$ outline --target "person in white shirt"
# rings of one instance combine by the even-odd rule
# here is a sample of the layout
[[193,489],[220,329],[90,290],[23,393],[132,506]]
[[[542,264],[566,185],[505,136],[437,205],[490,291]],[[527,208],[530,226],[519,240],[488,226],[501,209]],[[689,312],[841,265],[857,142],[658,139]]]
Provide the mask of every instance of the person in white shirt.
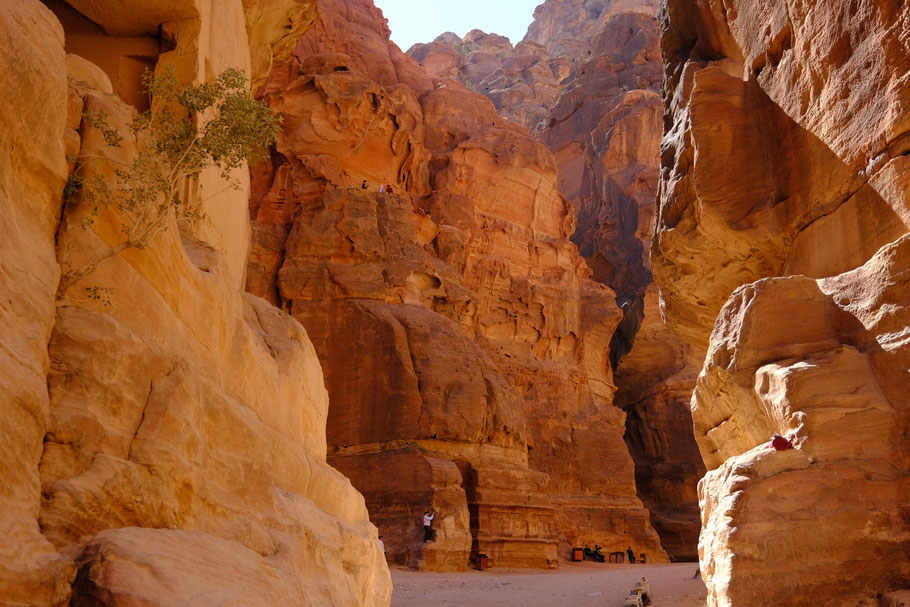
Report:
[[378,538],[381,550],[382,550],[383,554],[385,554],[385,548],[382,535],[379,535]]
[[425,533],[424,542],[428,542],[432,537],[432,528],[431,526],[435,513],[430,514],[430,511],[425,511],[423,518],[423,522]]

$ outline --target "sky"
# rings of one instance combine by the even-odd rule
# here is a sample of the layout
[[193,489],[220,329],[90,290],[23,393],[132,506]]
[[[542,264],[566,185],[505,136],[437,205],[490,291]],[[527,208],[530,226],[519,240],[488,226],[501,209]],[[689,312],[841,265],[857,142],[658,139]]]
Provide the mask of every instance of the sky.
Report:
[[544,0],[374,0],[375,5],[381,9],[388,20],[392,39],[405,53],[414,43],[429,42],[446,31],[451,31],[462,37],[471,29],[480,29],[488,33],[496,33],[508,37],[513,45],[522,40],[533,18],[533,11]]

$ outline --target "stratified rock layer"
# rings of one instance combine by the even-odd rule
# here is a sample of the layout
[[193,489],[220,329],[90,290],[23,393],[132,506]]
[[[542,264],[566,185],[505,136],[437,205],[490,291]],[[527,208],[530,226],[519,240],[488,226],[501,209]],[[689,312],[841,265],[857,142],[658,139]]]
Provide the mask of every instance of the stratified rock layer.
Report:
[[[0,64],[11,81],[0,92],[6,122],[0,132],[2,143],[0,218],[0,269],[2,290],[0,368],[4,459],[3,530],[6,534],[0,577],[0,603],[14,605],[221,605],[231,601],[252,605],[388,605],[391,581],[362,498],[341,474],[326,464],[324,431],[328,400],[317,356],[302,326],[285,312],[240,290],[247,260],[249,226],[245,218],[249,192],[245,169],[232,175],[242,185],[235,192],[215,170],[200,175],[197,188],[187,183],[185,202],[194,206],[194,216],[169,217],[167,229],[141,250],[134,249],[105,261],[54,302],[61,265],[72,268],[121,239],[123,218],[114,204],[91,211],[86,201],[62,201],[68,160],[86,177],[98,176],[113,183],[115,168],[130,160],[136,140],[128,126],[136,111],[114,95],[129,84],[130,45],[161,30],[172,49],[147,59],[174,68],[183,82],[200,82],[232,66],[250,71],[242,3],[231,0],[124,6],[109,2],[72,2],[85,15],[62,3],[2,2]],[[123,140],[119,148],[107,147],[100,132],[83,119],[83,110],[102,112]],[[64,47],[64,30],[79,47],[106,59],[101,67]]]
[[[895,2],[710,2],[698,5],[670,0],[664,14],[662,43],[666,74],[666,108],[659,205],[651,258],[668,324],[691,344],[709,349],[692,402],[697,441],[709,470],[699,489],[703,526],[699,549],[711,605],[877,604],[879,595],[910,586],[907,567],[907,409],[900,394],[908,384],[907,344],[908,198],[905,172],[908,35],[910,8]],[[772,433],[793,434],[796,449],[776,452],[767,445]]]
[[[254,247],[248,274],[248,290],[274,300],[307,326],[323,365],[331,401],[327,434],[330,459],[363,491],[393,559],[429,569],[464,568],[470,553],[486,553],[494,566],[556,566],[557,549],[594,541],[623,549],[629,542],[656,559],[665,558],[634,489],[631,460],[622,441],[624,414],[611,406],[613,390],[608,344],[619,318],[611,291],[588,279],[589,271],[568,238],[575,224],[571,209],[557,192],[554,157],[522,128],[499,117],[490,101],[453,81],[435,82],[418,64],[391,45],[380,13],[368,2],[320,1],[316,26],[302,37],[291,60],[276,67],[262,93],[284,118],[284,130],[271,162],[253,171]],[[437,541],[423,544],[420,518],[429,506],[436,509]],[[391,186],[395,193],[379,193],[378,185]]]
[[664,548],[675,558],[695,560],[699,525],[696,485],[705,470],[692,435],[688,401],[703,355],[664,327],[648,258],[658,182],[662,105],[660,94],[661,75],[657,2],[645,0],[600,2],[579,0],[549,0],[538,7],[526,38],[512,47],[505,38],[475,30],[461,38],[448,32],[429,44],[416,45],[409,51],[433,76],[458,80],[491,99],[501,115],[527,126],[554,153],[558,171],[558,189],[572,205],[578,224],[571,238],[593,271],[593,278],[614,290],[624,317],[611,341],[611,361],[616,374],[616,404],[628,411],[626,439],[635,462],[638,493],[650,511]]

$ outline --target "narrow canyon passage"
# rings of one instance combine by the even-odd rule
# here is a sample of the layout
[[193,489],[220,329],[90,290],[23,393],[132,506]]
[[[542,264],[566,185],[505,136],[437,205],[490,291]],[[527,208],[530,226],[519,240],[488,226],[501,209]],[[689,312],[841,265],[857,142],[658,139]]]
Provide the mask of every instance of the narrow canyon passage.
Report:
[[890,0],[544,0],[532,12],[526,32],[512,39],[483,28],[445,32],[399,49],[395,23],[371,0],[0,0],[0,401],[1,531],[0,606],[311,606],[622,604],[642,574],[651,579],[656,607],[844,606],[896,607],[910,603],[910,448],[906,391],[910,382],[910,4]]

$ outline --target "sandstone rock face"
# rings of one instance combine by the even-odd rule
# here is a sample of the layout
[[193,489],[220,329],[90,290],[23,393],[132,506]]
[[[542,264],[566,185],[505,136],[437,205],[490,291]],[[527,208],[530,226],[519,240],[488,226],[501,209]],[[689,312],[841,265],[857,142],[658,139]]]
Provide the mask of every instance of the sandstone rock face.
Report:
[[[634,489],[632,463],[622,442],[624,414],[610,405],[614,389],[608,344],[620,317],[611,292],[588,278],[590,272],[568,239],[576,220],[557,190],[554,157],[523,128],[500,118],[489,100],[469,92],[454,80],[434,80],[414,61],[391,45],[380,15],[370,3],[320,0],[315,28],[302,37],[292,58],[275,68],[263,92],[286,125],[271,162],[253,170],[254,242],[247,282],[248,290],[278,303],[306,326],[322,362],[331,402],[327,435],[329,458],[364,493],[374,522],[380,527],[392,559],[428,569],[464,568],[471,554],[486,553],[494,566],[555,567],[558,549],[595,541],[623,548],[630,542],[659,560],[665,558]],[[437,542],[423,544],[420,517],[431,506],[437,511]],[[395,193],[378,193],[378,184],[391,185]],[[490,39],[489,48],[509,46]]]
[[528,127],[554,153],[558,169],[558,189],[572,204],[578,224],[571,238],[592,269],[594,279],[612,288],[625,315],[611,343],[611,361],[616,373],[616,403],[628,412],[626,438],[635,461],[638,493],[648,507],[665,548],[675,557],[695,560],[698,529],[696,483],[705,470],[692,437],[688,401],[703,355],[666,329],[661,318],[648,255],[658,182],[662,105],[659,91],[662,79],[656,1],[549,0],[538,7],[526,38],[513,48],[501,37],[474,30],[462,39],[450,33],[409,51],[433,76],[457,79],[490,98],[502,115]]
[[579,224],[572,238],[593,270],[595,279],[614,289],[625,316],[611,342],[611,353],[618,389],[615,402],[628,413],[626,442],[635,461],[638,493],[648,508],[664,549],[678,559],[695,560],[698,528],[696,483],[705,471],[692,436],[688,401],[700,359],[696,351],[666,329],[660,313],[648,256],[656,197],[661,126],[659,39],[654,3],[621,3],[595,4],[547,2],[539,8],[527,38],[544,43],[552,52],[573,53],[575,67],[539,136],[555,154],[559,168],[559,190],[573,203]]
[[642,307],[636,310],[637,304],[626,317],[638,323],[631,349],[620,361],[615,372],[615,380],[619,388],[614,402],[628,413],[625,439],[635,463],[635,475],[638,494],[651,514],[651,520],[661,539],[661,546],[677,560],[697,560],[698,533],[700,529],[697,490],[697,484],[706,471],[693,435],[689,403],[701,358],[697,350],[669,331],[661,320],[657,287],[652,283],[646,290]]
[[417,44],[408,51],[433,77],[454,79],[465,84],[472,90],[483,94],[492,100],[500,114],[535,131],[542,127],[560,91],[560,83],[567,74],[569,59],[561,56],[552,57],[545,47],[534,42],[522,41],[513,47],[505,37],[473,29],[463,39],[452,33],[445,33],[429,44]]
[[312,0],[286,0],[263,2],[259,0],[243,0],[246,31],[250,50],[252,88],[255,90],[265,82],[273,65],[287,59],[302,34],[312,27],[315,21],[316,5]]
[[[720,308],[737,286],[765,276],[799,274],[815,277],[829,276],[861,265],[880,247],[906,232],[910,223],[902,174],[905,119],[897,109],[910,93],[902,83],[907,71],[900,32],[906,25],[906,8],[887,4],[829,2],[805,4],[788,19],[786,3],[770,1],[757,3],[737,2],[727,22],[705,7],[704,14],[685,3],[669,3],[663,43],[667,69],[669,125],[663,143],[661,201],[652,258],[659,283],[675,286],[663,293],[668,325],[691,342],[705,344]],[[884,47],[885,53],[873,52],[866,42]]]
[[264,607],[278,605],[313,604],[337,605],[338,592],[331,590],[331,580],[297,575],[295,561],[278,554],[264,556],[242,545],[211,534],[182,530],[127,528],[104,530],[90,540],[77,561],[79,569],[72,605],[76,607],[104,605],[119,606],[141,605],[169,607],[186,603],[212,605],[239,604]]
[[545,45],[553,55],[567,55],[573,57],[581,57],[591,50],[585,40],[599,35],[604,24],[618,14],[625,13],[640,13],[655,16],[659,8],[659,0],[548,0],[535,9],[533,22],[529,28],[525,40],[532,41]]
[[[692,401],[697,441],[710,471],[698,488],[704,528],[698,547],[711,605],[804,604],[808,601],[836,605],[877,604],[876,596],[907,587],[907,412],[900,394],[907,384],[907,188],[902,174],[906,116],[901,108],[908,98],[906,53],[907,7],[895,3],[777,2],[690,3],[670,1],[664,14],[662,43],[666,75],[666,111],[660,189],[652,259],[668,324],[691,344],[709,349]],[[778,453],[767,446],[774,432],[794,435],[796,448]]]
[[[854,605],[887,591],[906,587],[910,572],[906,554],[910,541],[906,518],[910,482],[905,473],[910,459],[906,438],[908,411],[903,394],[907,385],[910,354],[906,328],[910,322],[910,235],[884,248],[861,268],[832,278],[815,280],[800,276],[767,279],[739,288],[722,310],[712,336],[711,347],[693,399],[697,439],[711,469],[699,487],[704,528],[700,545],[704,575],[708,581],[711,605],[767,604],[802,605],[808,598],[829,605]],[[797,448],[779,452],[769,446],[767,437],[773,432],[792,436]],[[792,564],[799,562],[798,575],[792,574]]]
[[66,120],[66,77],[62,30],[50,12],[38,2],[0,2],[0,36],[5,40],[0,55],[5,84],[0,94],[0,272],[0,332],[0,433],[3,437],[0,458],[4,490],[0,496],[0,529],[6,539],[0,549],[0,596],[9,604],[60,605],[67,603],[72,563],[56,551],[41,533],[37,521],[40,499],[38,468],[48,417],[48,398],[46,376],[49,364],[47,344],[54,321],[54,294],[60,273],[54,254],[54,231],[67,170],[62,135]]
[[[249,239],[247,171],[236,171],[241,190],[231,190],[215,170],[200,176],[198,188],[186,187],[198,214],[192,217],[169,217],[169,227],[149,246],[107,260],[55,302],[60,263],[76,266],[102,247],[119,241],[122,218],[115,207],[101,207],[91,224],[85,221],[86,202],[62,203],[69,151],[85,174],[112,179],[116,162],[128,160],[136,144],[127,124],[135,111],[111,93],[113,76],[64,50],[64,28],[40,2],[4,3],[2,64],[13,82],[0,93],[4,113],[2,179],[0,265],[4,288],[0,324],[4,337],[0,361],[5,453],[3,528],[8,535],[0,577],[3,604],[32,605],[223,605],[227,599],[253,605],[388,605],[391,592],[390,578],[363,500],[346,478],[325,463],[328,398],[316,353],[303,327],[286,313],[240,290],[246,266]],[[105,30],[131,36],[123,18],[140,28],[152,21],[175,45],[157,64],[173,67],[186,82],[198,82],[231,66],[250,70],[242,4],[231,0],[122,9],[106,2],[72,3],[99,21],[94,44],[105,49]],[[101,133],[82,120],[82,109],[107,112],[110,124],[125,138],[119,149],[104,145]]]

